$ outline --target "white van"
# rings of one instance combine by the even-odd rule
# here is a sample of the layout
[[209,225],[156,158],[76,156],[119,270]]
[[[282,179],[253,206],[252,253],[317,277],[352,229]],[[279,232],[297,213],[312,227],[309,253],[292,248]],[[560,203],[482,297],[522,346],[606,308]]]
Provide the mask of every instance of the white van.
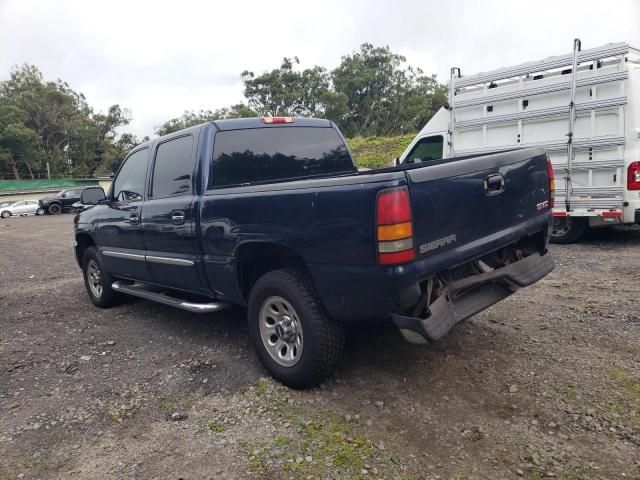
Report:
[[472,75],[461,76],[459,68],[451,68],[449,109],[441,108],[421,131],[396,162],[410,163],[538,145],[545,147],[554,166],[556,181],[556,192],[552,241],[566,243],[577,241],[589,227],[640,223],[640,51],[623,42],[581,51],[580,41],[576,39],[573,53]]

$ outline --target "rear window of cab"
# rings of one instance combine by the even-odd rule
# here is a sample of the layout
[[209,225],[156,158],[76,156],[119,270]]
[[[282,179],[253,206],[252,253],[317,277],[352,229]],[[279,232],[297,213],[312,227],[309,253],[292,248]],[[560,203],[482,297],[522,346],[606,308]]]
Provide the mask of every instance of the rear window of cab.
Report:
[[266,182],[276,182],[330,174],[355,173],[356,169],[347,148],[339,134],[333,128],[305,127],[269,127],[261,128],[218,132],[215,137],[214,149],[208,189]]

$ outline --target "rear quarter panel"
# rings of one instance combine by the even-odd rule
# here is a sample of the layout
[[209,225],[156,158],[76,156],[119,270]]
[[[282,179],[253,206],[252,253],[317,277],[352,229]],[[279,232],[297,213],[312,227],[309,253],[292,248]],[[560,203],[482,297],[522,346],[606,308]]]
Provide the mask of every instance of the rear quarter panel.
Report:
[[201,210],[201,229],[206,272],[214,291],[233,300],[238,300],[237,285],[229,285],[236,280],[234,258],[238,248],[247,243],[264,242],[288,247],[301,257],[310,268],[316,265],[372,266],[376,264],[374,233],[374,211],[376,194],[380,189],[406,183],[403,173],[386,173],[366,178],[352,176],[287,182],[256,186],[224,188],[209,191],[202,197]]

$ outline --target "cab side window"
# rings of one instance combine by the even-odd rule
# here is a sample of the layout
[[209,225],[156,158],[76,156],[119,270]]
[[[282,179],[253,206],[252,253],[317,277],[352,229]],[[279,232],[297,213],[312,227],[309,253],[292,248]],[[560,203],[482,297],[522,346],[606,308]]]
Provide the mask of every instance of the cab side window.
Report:
[[144,190],[148,160],[148,149],[144,148],[133,153],[126,159],[115,180],[113,186],[114,199],[118,201],[137,201],[142,200],[144,194]]
[[192,178],[194,167],[193,146],[194,141],[192,135],[187,135],[170,140],[162,143],[157,147],[154,166],[151,194],[151,198],[160,198],[179,195],[190,194],[192,191]]
[[432,160],[437,160],[442,159],[443,149],[443,135],[437,135],[420,139],[406,159],[406,163],[412,164],[413,163],[419,163]]

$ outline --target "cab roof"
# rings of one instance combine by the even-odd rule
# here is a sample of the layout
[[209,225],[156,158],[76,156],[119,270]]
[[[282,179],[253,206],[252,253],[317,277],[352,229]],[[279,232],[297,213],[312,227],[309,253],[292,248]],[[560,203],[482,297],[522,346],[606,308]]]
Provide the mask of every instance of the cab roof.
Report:
[[180,134],[191,133],[201,129],[205,125],[210,124],[214,125],[218,131],[225,131],[249,129],[264,128],[279,128],[302,127],[331,128],[332,122],[325,119],[321,119],[297,117],[292,117],[292,121],[287,123],[278,123],[270,124],[262,122],[264,117],[248,117],[250,118],[227,119],[217,120],[196,125],[155,138],[146,141],[136,146],[131,151],[142,149],[169,137],[179,136]]
[[261,128],[299,127],[322,127],[327,128],[331,127],[331,121],[324,119],[320,119],[296,117],[292,118],[292,122],[280,124],[268,124],[263,122],[262,117],[253,117],[249,118],[242,118],[234,119],[218,120],[211,122],[221,131]]

